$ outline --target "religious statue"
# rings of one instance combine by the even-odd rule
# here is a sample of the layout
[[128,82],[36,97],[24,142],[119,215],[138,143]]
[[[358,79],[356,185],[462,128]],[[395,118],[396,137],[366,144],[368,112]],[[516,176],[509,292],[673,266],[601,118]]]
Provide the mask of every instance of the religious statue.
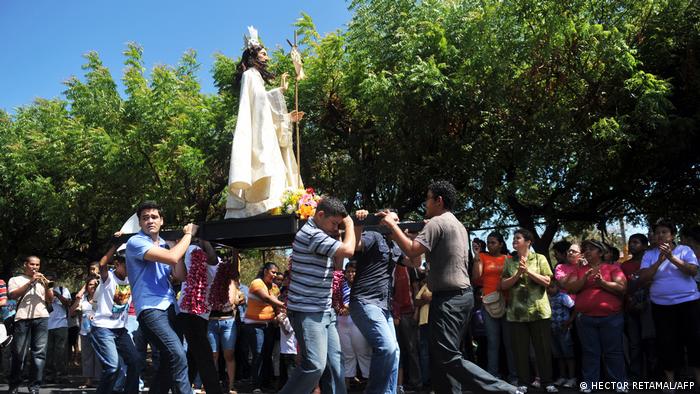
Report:
[[304,114],[296,111],[288,113],[284,96],[288,86],[288,74],[282,74],[279,88],[266,91],[265,84],[275,77],[266,67],[269,59],[266,49],[259,43],[257,31],[252,27],[248,27],[249,35],[244,37],[245,49],[237,69],[236,81],[240,84],[240,96],[237,121],[232,145],[225,218],[243,218],[265,213],[281,205],[281,197],[285,190],[291,188],[297,189],[303,187],[296,159],[293,152],[292,134],[292,123],[300,121]]

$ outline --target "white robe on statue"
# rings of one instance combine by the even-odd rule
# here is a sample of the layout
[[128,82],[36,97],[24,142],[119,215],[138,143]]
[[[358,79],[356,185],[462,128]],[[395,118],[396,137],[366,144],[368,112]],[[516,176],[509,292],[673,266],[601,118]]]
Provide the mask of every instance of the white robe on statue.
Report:
[[281,89],[265,90],[264,82],[260,74],[254,67],[245,71],[242,75],[238,116],[232,146],[229,176],[226,218],[242,218],[258,215],[280,206],[282,195],[287,188],[303,188],[293,151],[292,136],[292,124]]

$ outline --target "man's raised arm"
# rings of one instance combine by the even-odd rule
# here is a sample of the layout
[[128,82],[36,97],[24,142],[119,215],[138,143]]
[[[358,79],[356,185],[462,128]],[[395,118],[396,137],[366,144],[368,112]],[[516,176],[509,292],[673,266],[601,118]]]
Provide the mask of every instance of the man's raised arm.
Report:
[[185,254],[191,242],[192,238],[198,229],[197,225],[190,223],[183,228],[184,235],[176,245],[172,249],[167,249],[157,246],[151,248],[144,254],[144,260],[164,263],[172,266],[176,266],[178,262]]

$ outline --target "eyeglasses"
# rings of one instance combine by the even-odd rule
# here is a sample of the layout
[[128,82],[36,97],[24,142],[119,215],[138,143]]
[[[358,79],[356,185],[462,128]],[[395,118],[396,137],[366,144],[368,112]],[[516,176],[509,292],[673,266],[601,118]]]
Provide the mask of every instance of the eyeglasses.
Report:
[[570,249],[566,252],[569,254],[580,254],[581,252],[577,250]]

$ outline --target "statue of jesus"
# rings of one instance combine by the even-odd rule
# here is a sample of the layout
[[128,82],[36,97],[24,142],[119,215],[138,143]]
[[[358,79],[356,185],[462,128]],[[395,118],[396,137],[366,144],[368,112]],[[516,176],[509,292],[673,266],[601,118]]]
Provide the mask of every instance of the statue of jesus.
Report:
[[269,58],[266,49],[258,42],[257,31],[252,27],[248,27],[249,35],[245,37],[245,49],[237,69],[236,81],[240,86],[240,96],[237,120],[232,145],[225,218],[244,218],[264,213],[281,206],[281,196],[287,188],[303,188],[296,160],[293,153],[292,132],[292,123],[300,121],[305,113],[293,111],[288,114],[284,94],[288,87],[288,74],[282,74],[279,88],[266,91],[265,84],[275,77],[267,68]]

